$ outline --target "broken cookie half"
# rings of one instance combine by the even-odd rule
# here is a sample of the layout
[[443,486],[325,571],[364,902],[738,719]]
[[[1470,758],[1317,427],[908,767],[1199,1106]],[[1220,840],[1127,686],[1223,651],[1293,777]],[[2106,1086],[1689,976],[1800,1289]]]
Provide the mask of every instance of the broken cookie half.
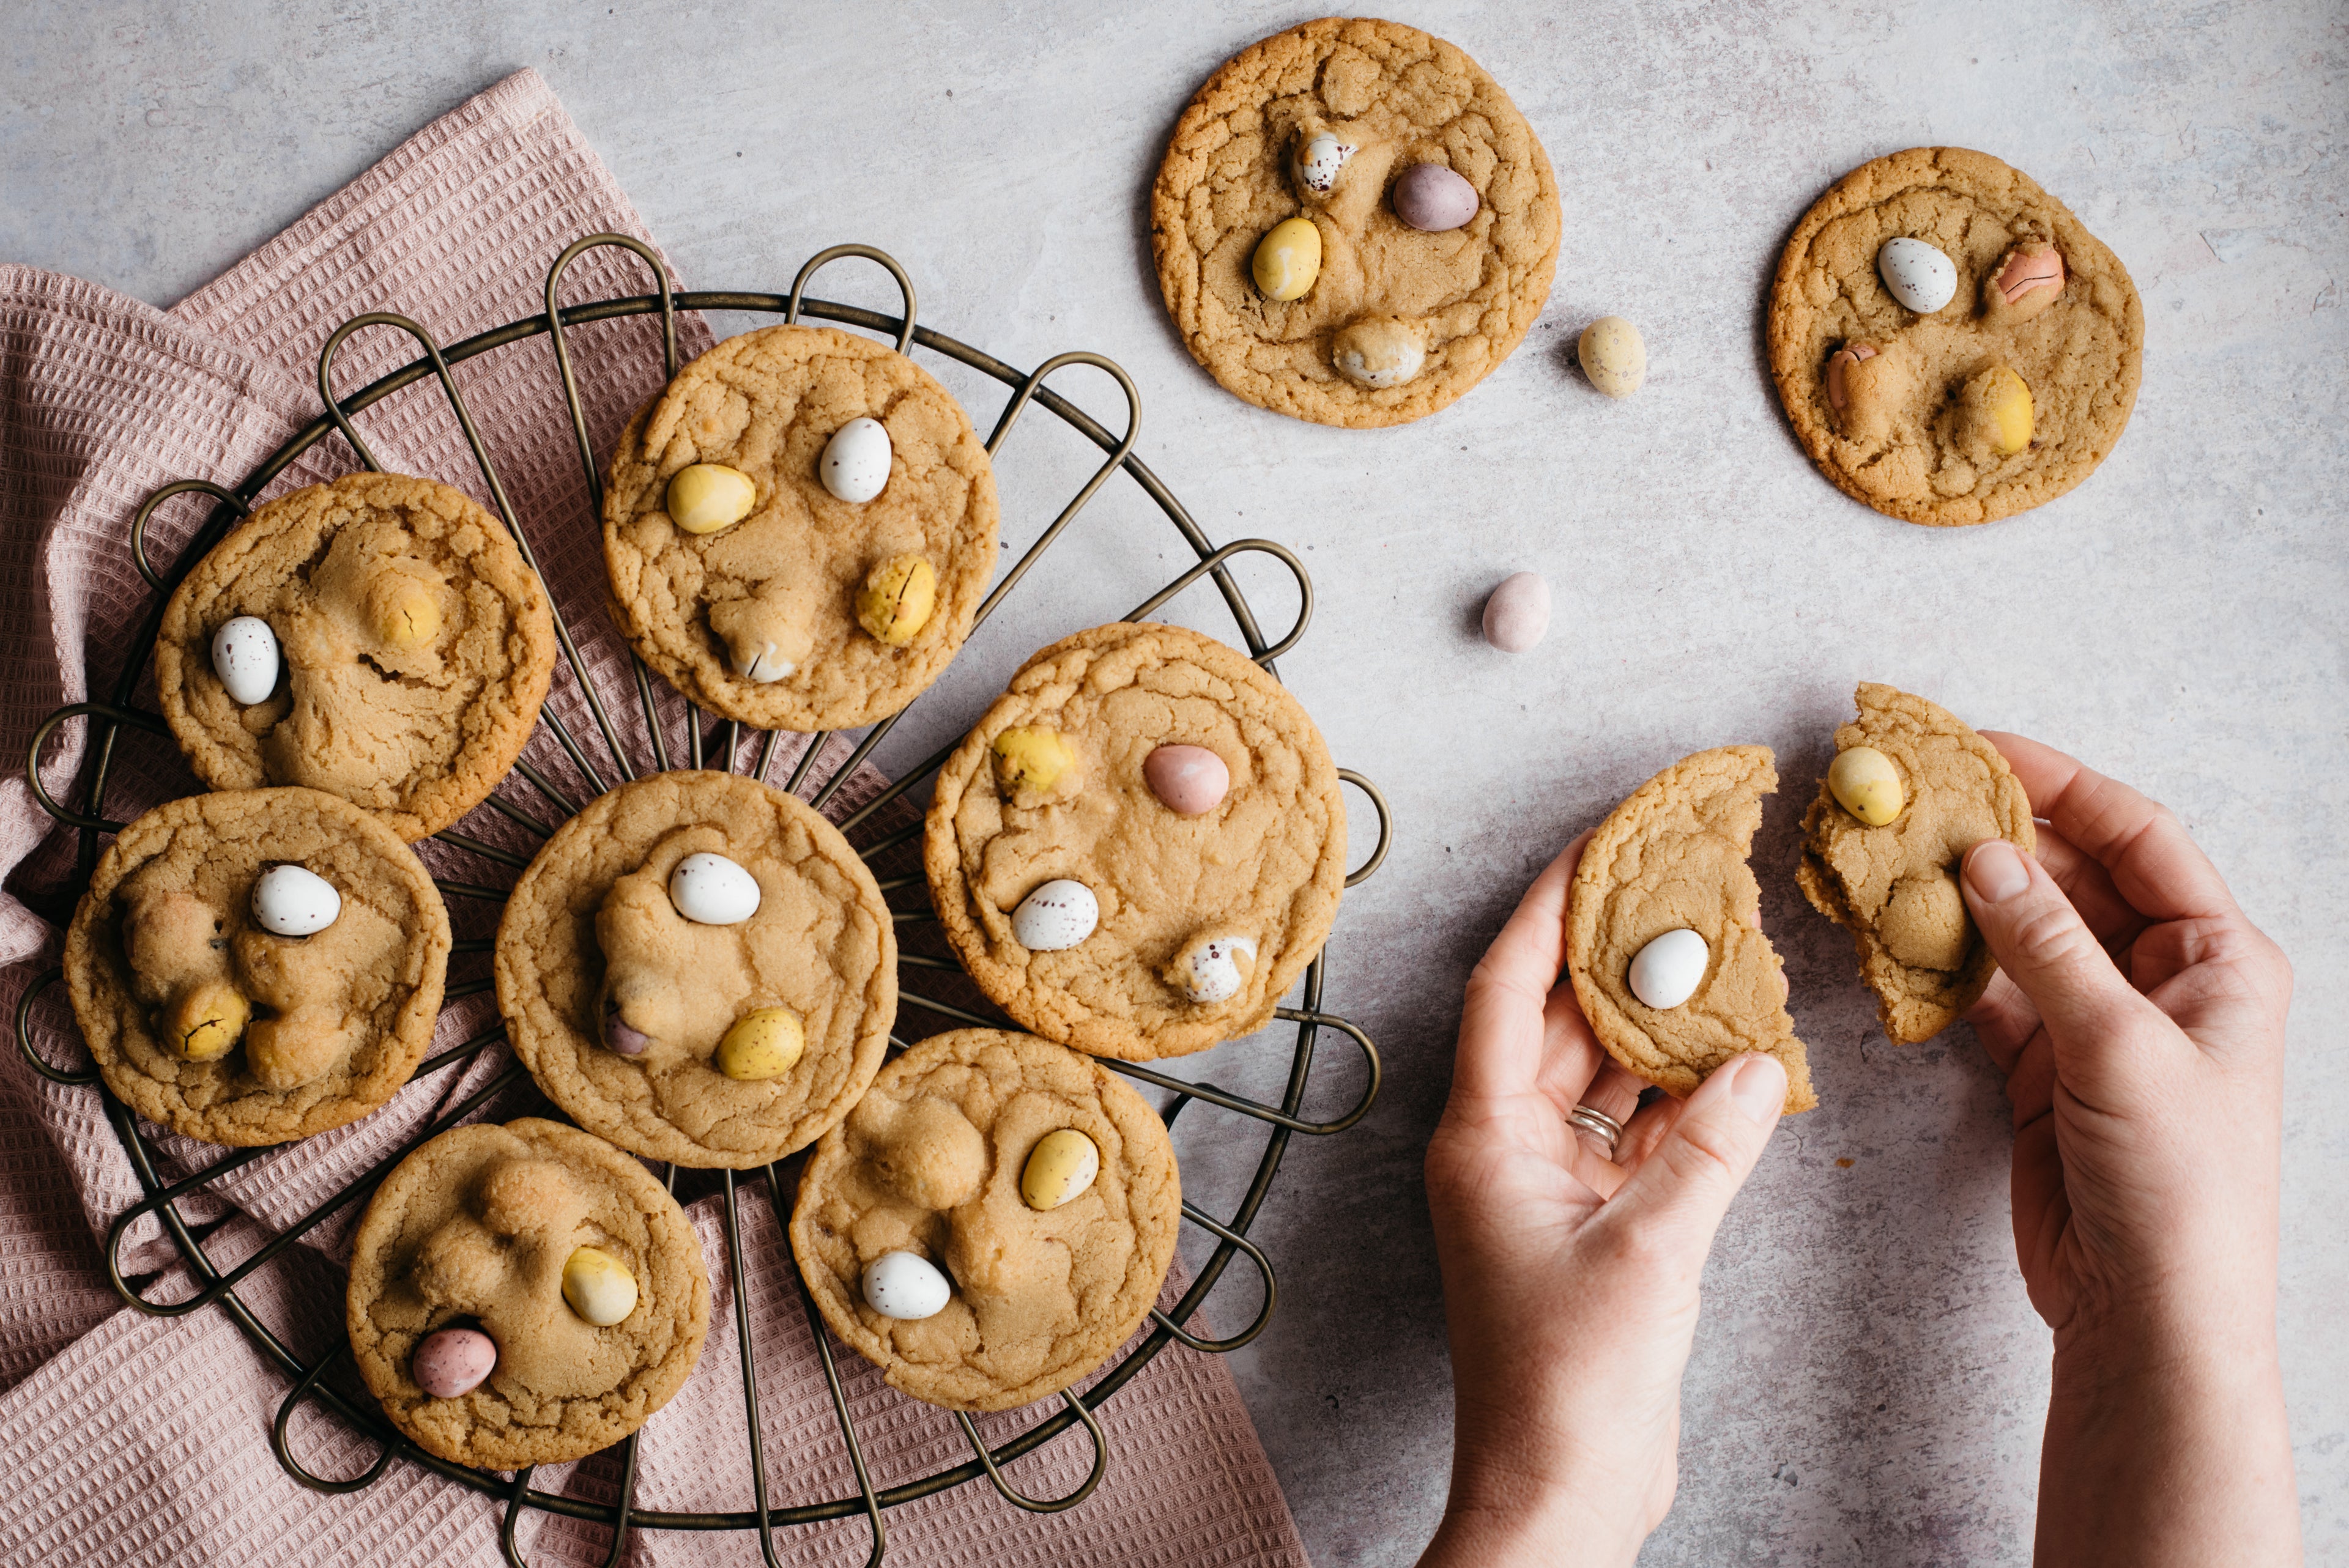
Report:
[[2002,837],[2026,853],[2034,851],[2035,836],[2028,796],[1999,752],[1961,721],[1930,701],[1881,684],[1861,684],[1856,693],[1858,718],[1836,731],[1837,758],[1804,820],[1805,849],[1797,882],[1814,907],[1852,932],[1865,981],[1877,993],[1883,1028],[1893,1040],[1916,1044],[1932,1037],[1981,997],[1997,966],[1965,908],[1957,880],[1961,860],[1976,842]]
[[1746,861],[1761,819],[1761,797],[1776,788],[1773,755],[1767,748],[1740,745],[1699,752],[1663,769],[1619,804],[1601,824],[1586,848],[1574,883],[1568,922],[1568,967],[1578,1002],[1600,1044],[1628,1070],[1681,1098],[1692,1093],[1713,1069],[1749,1051],[1779,1058],[1787,1074],[1786,1112],[1816,1107],[1804,1044],[1795,1035],[1781,963],[1759,928],[1759,888]]

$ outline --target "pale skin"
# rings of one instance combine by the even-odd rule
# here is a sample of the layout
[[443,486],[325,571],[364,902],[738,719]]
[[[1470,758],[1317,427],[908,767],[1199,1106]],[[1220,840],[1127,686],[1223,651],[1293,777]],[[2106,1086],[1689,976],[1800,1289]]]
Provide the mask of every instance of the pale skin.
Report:
[[[2274,1326],[2282,1049],[2291,970],[2168,810],[2036,741],[1992,732],[2042,819],[2035,858],[1994,840],[1967,854],[1960,885],[2002,972],[1970,1016],[2013,1107],[2013,1210],[2018,1259],[2032,1302],[2054,1332],[2054,1377],[2041,1470],[2035,1561],[2047,1565],[2284,1565],[2302,1561]],[[1775,1060],[1747,1056],[1723,1066],[1692,1096],[1636,1108],[1640,1083],[1608,1059],[1583,1019],[1563,972],[1567,903],[1587,833],[1540,874],[1470,979],[1451,1096],[1425,1159],[1455,1374],[1455,1446],[1449,1505],[1422,1568],[1627,1565],[1665,1515],[1676,1490],[1681,1381],[1701,1318],[1698,1284],[1713,1237],[1774,1130],[1785,1079]],[[1563,1119],[1579,1100],[1627,1123],[1616,1158]]]

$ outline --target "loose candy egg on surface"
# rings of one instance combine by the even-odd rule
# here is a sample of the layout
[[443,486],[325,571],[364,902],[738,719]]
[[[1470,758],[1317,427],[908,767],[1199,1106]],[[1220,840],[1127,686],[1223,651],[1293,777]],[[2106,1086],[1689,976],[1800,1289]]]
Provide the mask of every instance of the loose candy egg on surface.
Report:
[[1682,928],[1662,934],[1647,944],[1632,959],[1627,981],[1635,996],[1646,1006],[1661,1011],[1675,1008],[1689,1000],[1702,981],[1709,960],[1709,949],[1703,938],[1692,929]]
[[626,1023],[622,1015],[620,1003],[616,999],[606,998],[601,1026],[602,1042],[608,1048],[620,1055],[632,1057],[643,1054],[652,1043],[650,1037]]
[[575,1248],[566,1261],[562,1276],[562,1293],[573,1311],[585,1322],[601,1327],[623,1322],[634,1311],[639,1292],[634,1275],[621,1260],[599,1248],[585,1246]]
[[666,493],[665,509],[677,527],[692,535],[705,535],[727,529],[749,515],[755,502],[755,483],[748,475],[730,466],[698,462],[679,469],[670,480]]
[[1392,316],[1371,316],[1350,323],[1332,337],[1331,364],[1350,381],[1373,390],[1402,385],[1415,377],[1424,366],[1426,356],[1422,328]]
[[411,1374],[428,1397],[438,1398],[454,1398],[474,1390],[492,1374],[498,1360],[498,1347],[487,1334],[475,1327],[450,1326],[430,1333],[418,1345],[411,1360]]
[[872,1309],[884,1316],[902,1320],[923,1320],[943,1310],[951,1297],[952,1287],[945,1274],[927,1260],[912,1252],[895,1251],[885,1253],[866,1265],[862,1275],[863,1295]]
[[1169,978],[1194,1005],[1213,1006],[1238,995],[1252,969],[1257,944],[1248,937],[1219,936],[1192,943],[1177,957],[1169,971]]
[[1920,315],[1932,315],[1946,306],[1955,295],[1957,284],[1956,266],[1948,255],[1926,242],[1907,237],[1894,237],[1879,247],[1877,268],[1887,288],[1902,305]]
[[782,1077],[801,1059],[806,1044],[803,1025],[798,1016],[785,1007],[772,1006],[752,1010],[737,1020],[721,1039],[715,1058],[719,1070],[730,1078],[744,1081],[762,1081]]
[[1229,769],[1219,755],[1208,748],[1187,744],[1168,744],[1154,748],[1143,761],[1143,779],[1154,796],[1171,810],[1185,816],[1197,816],[1215,810],[1226,797],[1229,787]]
[[1053,952],[1074,947],[1089,937],[1099,923],[1099,903],[1093,892],[1082,883],[1068,879],[1057,879],[1045,882],[1029,893],[1017,907],[1011,920],[1014,939],[1031,952]]
[[1293,171],[1300,183],[1315,193],[1325,194],[1333,188],[1343,164],[1358,149],[1327,132],[1313,137],[1299,148],[1292,162]]
[[1482,618],[1483,634],[1489,644],[1503,652],[1520,653],[1535,647],[1547,633],[1551,613],[1551,594],[1545,578],[1532,572],[1519,572],[1504,580],[1486,601]]
[[837,499],[855,505],[869,501],[880,494],[890,478],[893,448],[886,428],[869,417],[859,417],[843,426],[827,443],[819,466],[820,476],[826,490]]
[[1903,785],[1897,768],[1889,757],[1877,748],[1861,746],[1841,750],[1831,762],[1826,778],[1831,795],[1852,815],[1869,826],[1886,826],[1898,818],[1905,803]]
[[1252,274],[1257,289],[1272,300],[1284,302],[1297,300],[1311,290],[1322,263],[1322,242],[1318,228],[1308,219],[1294,216],[1276,225],[1261,239],[1252,257]]
[[1433,163],[1418,163],[1405,170],[1392,187],[1392,201],[1397,216],[1408,226],[1424,232],[1438,232],[1457,230],[1475,217],[1481,201],[1470,181],[1449,167]]
[[1085,1192],[1095,1181],[1100,1169],[1099,1149],[1086,1134],[1072,1129],[1061,1129],[1046,1135],[1034,1148],[1024,1165],[1021,1180],[1021,1195],[1028,1207],[1043,1212],[1057,1209]]
[[1595,388],[1613,399],[1629,397],[1643,385],[1647,364],[1644,343],[1636,326],[1623,317],[1610,315],[1599,318],[1585,328],[1578,342],[1578,356],[1584,372]]
[[191,986],[174,1002],[166,1027],[168,1042],[181,1059],[198,1063],[216,1060],[227,1054],[243,1036],[252,1016],[251,1003],[233,985],[223,981],[207,981]]
[[251,912],[256,923],[274,934],[293,937],[306,936],[326,929],[339,916],[341,898],[333,883],[301,866],[281,863],[267,868],[254,882],[251,895]]
[[1014,726],[1000,732],[990,745],[992,771],[999,788],[1006,796],[1024,791],[1041,792],[1053,789],[1077,764],[1078,755],[1073,744],[1058,731],[1040,726]]
[[740,864],[720,854],[704,851],[688,855],[679,861],[669,875],[667,888],[672,903],[679,914],[699,924],[737,925],[755,914],[761,904],[761,890],[755,878]]
[[233,702],[248,707],[266,700],[274,689],[281,665],[279,644],[268,623],[255,616],[238,616],[222,624],[212,641],[212,667]]

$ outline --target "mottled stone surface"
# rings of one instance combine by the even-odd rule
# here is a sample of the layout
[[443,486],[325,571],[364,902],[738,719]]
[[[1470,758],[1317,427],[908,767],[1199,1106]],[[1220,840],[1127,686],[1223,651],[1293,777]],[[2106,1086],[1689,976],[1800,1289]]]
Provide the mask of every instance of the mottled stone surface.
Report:
[[[1457,994],[1470,964],[1542,859],[1661,764],[1703,746],[1768,742],[1787,781],[1756,846],[1765,905],[1824,1104],[1784,1132],[1721,1233],[1688,1388],[1681,1496],[1643,1563],[1987,1564],[2027,1557],[2048,1342],[2012,1269],[2003,1099],[1970,1033],[1909,1049],[1885,1043],[1845,941],[1795,892],[1795,821],[1857,679],[1878,678],[2064,747],[2174,804],[2300,969],[2284,1172],[2283,1342],[2311,1561],[2349,1558],[2349,1349],[2333,1321],[2349,1290],[2349,1064],[2336,1046],[2349,995],[2349,648],[2341,278],[2349,271],[2349,28],[2327,4],[1858,5],[1509,7],[1426,0],[1404,18],[1464,46],[1506,85],[1547,141],[1568,213],[1551,305],[1514,359],[1444,415],[1390,432],[1314,428],[1238,403],[1193,366],[1164,320],[1147,262],[1146,191],[1174,114],[1217,62],[1316,8],[1029,6],[1003,18],[949,4],[822,10],[216,3],[197,7],[47,6],[16,17],[0,75],[0,253],[169,302],[202,283],[425,121],[516,67],[543,71],[692,284],[783,290],[802,257],[842,239],[889,247],[918,281],[926,320],[1020,366],[1079,346],[1118,357],[1147,399],[1142,452],[1216,538],[1268,533],[1299,550],[1319,593],[1312,634],[1281,666],[1348,765],[1381,779],[1401,817],[1395,855],[1340,913],[1327,997],[1381,1039],[1390,1072],[1380,1109],[1344,1138],[1295,1142],[1257,1229],[1281,1266],[1281,1312],[1237,1368],[1314,1557],[1324,1564],[1408,1563],[1434,1522],[1449,1446],[1448,1377],[1418,1156],[1444,1094]],[[1770,394],[1759,320],[1780,241],[1830,180],[1880,152],[1932,141],[1977,147],[2016,163],[2069,204],[2129,265],[2147,306],[2146,380],[2130,431],[2090,482],[2038,512],[1954,533],[1902,525],[1844,500],[1806,464]],[[900,768],[936,748],[1035,645],[1130,608],[1186,552],[1147,500],[1114,486],[1063,542],[1053,594],[1017,594],[880,755]],[[1008,551],[1025,546],[1097,458],[1035,415],[1000,463]],[[1576,335],[1605,313],[1637,322],[1651,353],[1648,386],[1621,405],[1593,392],[1572,362]],[[1177,1123],[1188,1194],[1228,1212],[1253,1137],[1199,1108]],[[1513,658],[1478,638],[1483,597],[1514,570],[1543,572],[1557,600],[1549,637]],[[1273,1051],[1237,1044],[1195,1068],[1234,1088],[1278,1086]],[[843,265],[817,294],[893,303],[876,270]],[[1269,625],[1287,622],[1285,573],[1243,570]],[[985,428],[1000,396],[930,359]],[[1116,392],[1094,372],[1056,382],[1111,419]],[[1211,590],[1175,613],[1228,635]],[[1251,1285],[1218,1295],[1224,1323],[1254,1311]]]

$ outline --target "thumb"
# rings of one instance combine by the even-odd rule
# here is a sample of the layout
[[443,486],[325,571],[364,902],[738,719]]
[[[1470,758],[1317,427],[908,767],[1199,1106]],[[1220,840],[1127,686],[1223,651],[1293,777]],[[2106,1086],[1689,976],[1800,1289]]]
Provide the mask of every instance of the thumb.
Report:
[[2060,889],[2037,861],[2002,839],[1991,839],[1975,845],[1965,857],[1961,882],[1968,907],[2000,967],[2032,1001],[2055,1046],[2106,1040],[2145,1005]]
[[1788,1081],[1783,1065],[1769,1056],[1746,1054],[1714,1070],[1688,1099],[1661,1142],[1646,1156],[1601,1212],[1612,1222],[1626,1225],[1649,1248],[1686,1266],[1692,1286],[1727,1208],[1755,1165],[1781,1114]]

